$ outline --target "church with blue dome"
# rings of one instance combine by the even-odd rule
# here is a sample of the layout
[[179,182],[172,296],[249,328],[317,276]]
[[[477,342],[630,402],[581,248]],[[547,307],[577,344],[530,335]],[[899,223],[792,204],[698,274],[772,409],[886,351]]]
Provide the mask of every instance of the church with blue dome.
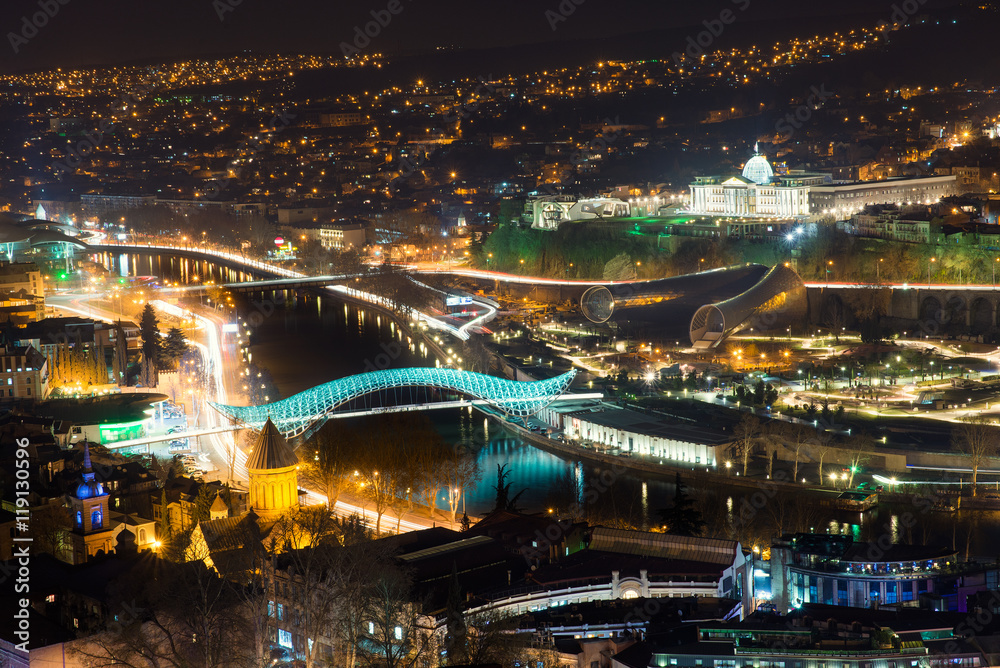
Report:
[[72,528],[69,534],[72,552],[72,563],[83,563],[100,554],[109,554],[113,552],[117,522],[113,523],[109,515],[109,493],[97,479],[91,461],[89,443],[84,442],[84,469],[80,481],[68,499],[70,507]]
[[798,218],[810,215],[810,188],[831,182],[830,174],[809,173],[794,170],[784,174],[776,174],[771,164],[755,143],[753,156],[746,162],[740,175],[696,177],[695,183],[690,185],[690,199],[688,211],[692,213],[720,216],[781,218]]

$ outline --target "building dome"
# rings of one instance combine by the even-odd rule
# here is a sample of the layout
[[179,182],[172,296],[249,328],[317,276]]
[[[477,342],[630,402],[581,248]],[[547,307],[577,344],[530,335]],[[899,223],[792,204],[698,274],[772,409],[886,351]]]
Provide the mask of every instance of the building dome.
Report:
[[745,165],[742,172],[743,177],[750,180],[759,185],[769,183],[773,177],[774,173],[772,167],[764,156],[756,153]]
[[82,475],[82,479],[76,489],[76,498],[81,500],[104,496],[105,492],[102,483],[96,480],[96,476],[93,470],[91,460],[89,449],[89,442],[84,441],[84,471]]

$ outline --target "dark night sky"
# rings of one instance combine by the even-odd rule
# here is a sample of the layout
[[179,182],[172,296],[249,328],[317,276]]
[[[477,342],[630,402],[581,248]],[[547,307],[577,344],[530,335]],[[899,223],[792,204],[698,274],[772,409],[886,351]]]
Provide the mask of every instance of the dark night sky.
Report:
[[[5,43],[0,48],[0,72],[8,73],[49,67],[123,62],[127,60],[228,53],[244,49],[303,53],[339,51],[340,42],[353,39],[354,27],[371,19],[370,10],[384,8],[389,0],[291,0],[284,2],[257,0],[66,0],[54,18],[15,55],[7,33],[21,31],[22,17],[39,11],[39,1],[53,3],[58,0],[3,0],[0,21]],[[684,3],[630,0],[586,0],[553,32],[544,11],[558,8],[561,0],[512,0],[490,3],[473,0],[400,0],[403,9],[368,48],[389,54],[450,45],[461,47],[487,47],[624,34],[635,31],[700,24],[701,20],[717,18],[724,8],[734,9],[741,17],[730,29],[760,21],[794,22],[794,18],[884,10],[887,18],[892,12],[892,1],[853,0],[831,3],[789,2],[785,0],[716,0]],[[220,21],[214,3],[241,2]]]

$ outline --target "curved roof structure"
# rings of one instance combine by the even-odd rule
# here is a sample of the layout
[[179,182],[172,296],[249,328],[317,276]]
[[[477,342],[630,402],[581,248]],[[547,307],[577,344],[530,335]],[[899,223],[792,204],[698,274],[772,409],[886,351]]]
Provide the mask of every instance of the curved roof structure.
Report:
[[769,183],[773,178],[774,174],[773,169],[768,161],[763,155],[756,154],[748,160],[743,169],[742,176],[750,180],[759,185]]
[[722,302],[704,305],[695,313],[690,326],[690,340],[695,348],[714,348],[733,332],[750,327],[764,331],[805,316],[807,307],[805,286],[796,271],[784,265],[776,265],[756,284],[744,292]]
[[660,322],[667,318],[675,321],[683,311],[689,317],[699,306],[736,295],[751,287],[767,273],[767,267],[763,265],[747,264],[662,279],[616,283],[591,287],[582,294],[580,302],[582,312],[591,322],[600,323],[611,321],[639,321]]
[[68,231],[76,228],[52,221],[34,219],[16,220],[10,216],[0,215],[0,243],[21,243],[26,242],[33,246],[45,243],[68,243],[83,247],[87,245],[81,241],[59,231],[60,229]]
[[75,245],[83,248],[87,247],[87,244],[75,238],[53,229],[38,229],[33,231],[29,242],[31,246],[47,243],[66,243]]
[[384,390],[412,386],[431,387],[455,392],[481,400],[508,415],[523,417],[533,414],[563,394],[576,374],[575,370],[546,380],[522,382],[462,370],[443,368],[416,367],[369,372],[343,378],[320,385],[280,401],[258,406],[231,406],[209,402],[212,406],[225,415],[254,428],[259,428],[269,422],[287,437],[299,436],[342,404],[364,395]]

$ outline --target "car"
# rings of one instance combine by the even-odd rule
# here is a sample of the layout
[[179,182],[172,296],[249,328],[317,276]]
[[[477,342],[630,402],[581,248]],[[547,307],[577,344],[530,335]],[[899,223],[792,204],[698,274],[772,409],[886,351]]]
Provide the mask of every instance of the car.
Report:
[[185,428],[181,426],[176,426],[168,429],[166,433],[169,434],[185,431]]

